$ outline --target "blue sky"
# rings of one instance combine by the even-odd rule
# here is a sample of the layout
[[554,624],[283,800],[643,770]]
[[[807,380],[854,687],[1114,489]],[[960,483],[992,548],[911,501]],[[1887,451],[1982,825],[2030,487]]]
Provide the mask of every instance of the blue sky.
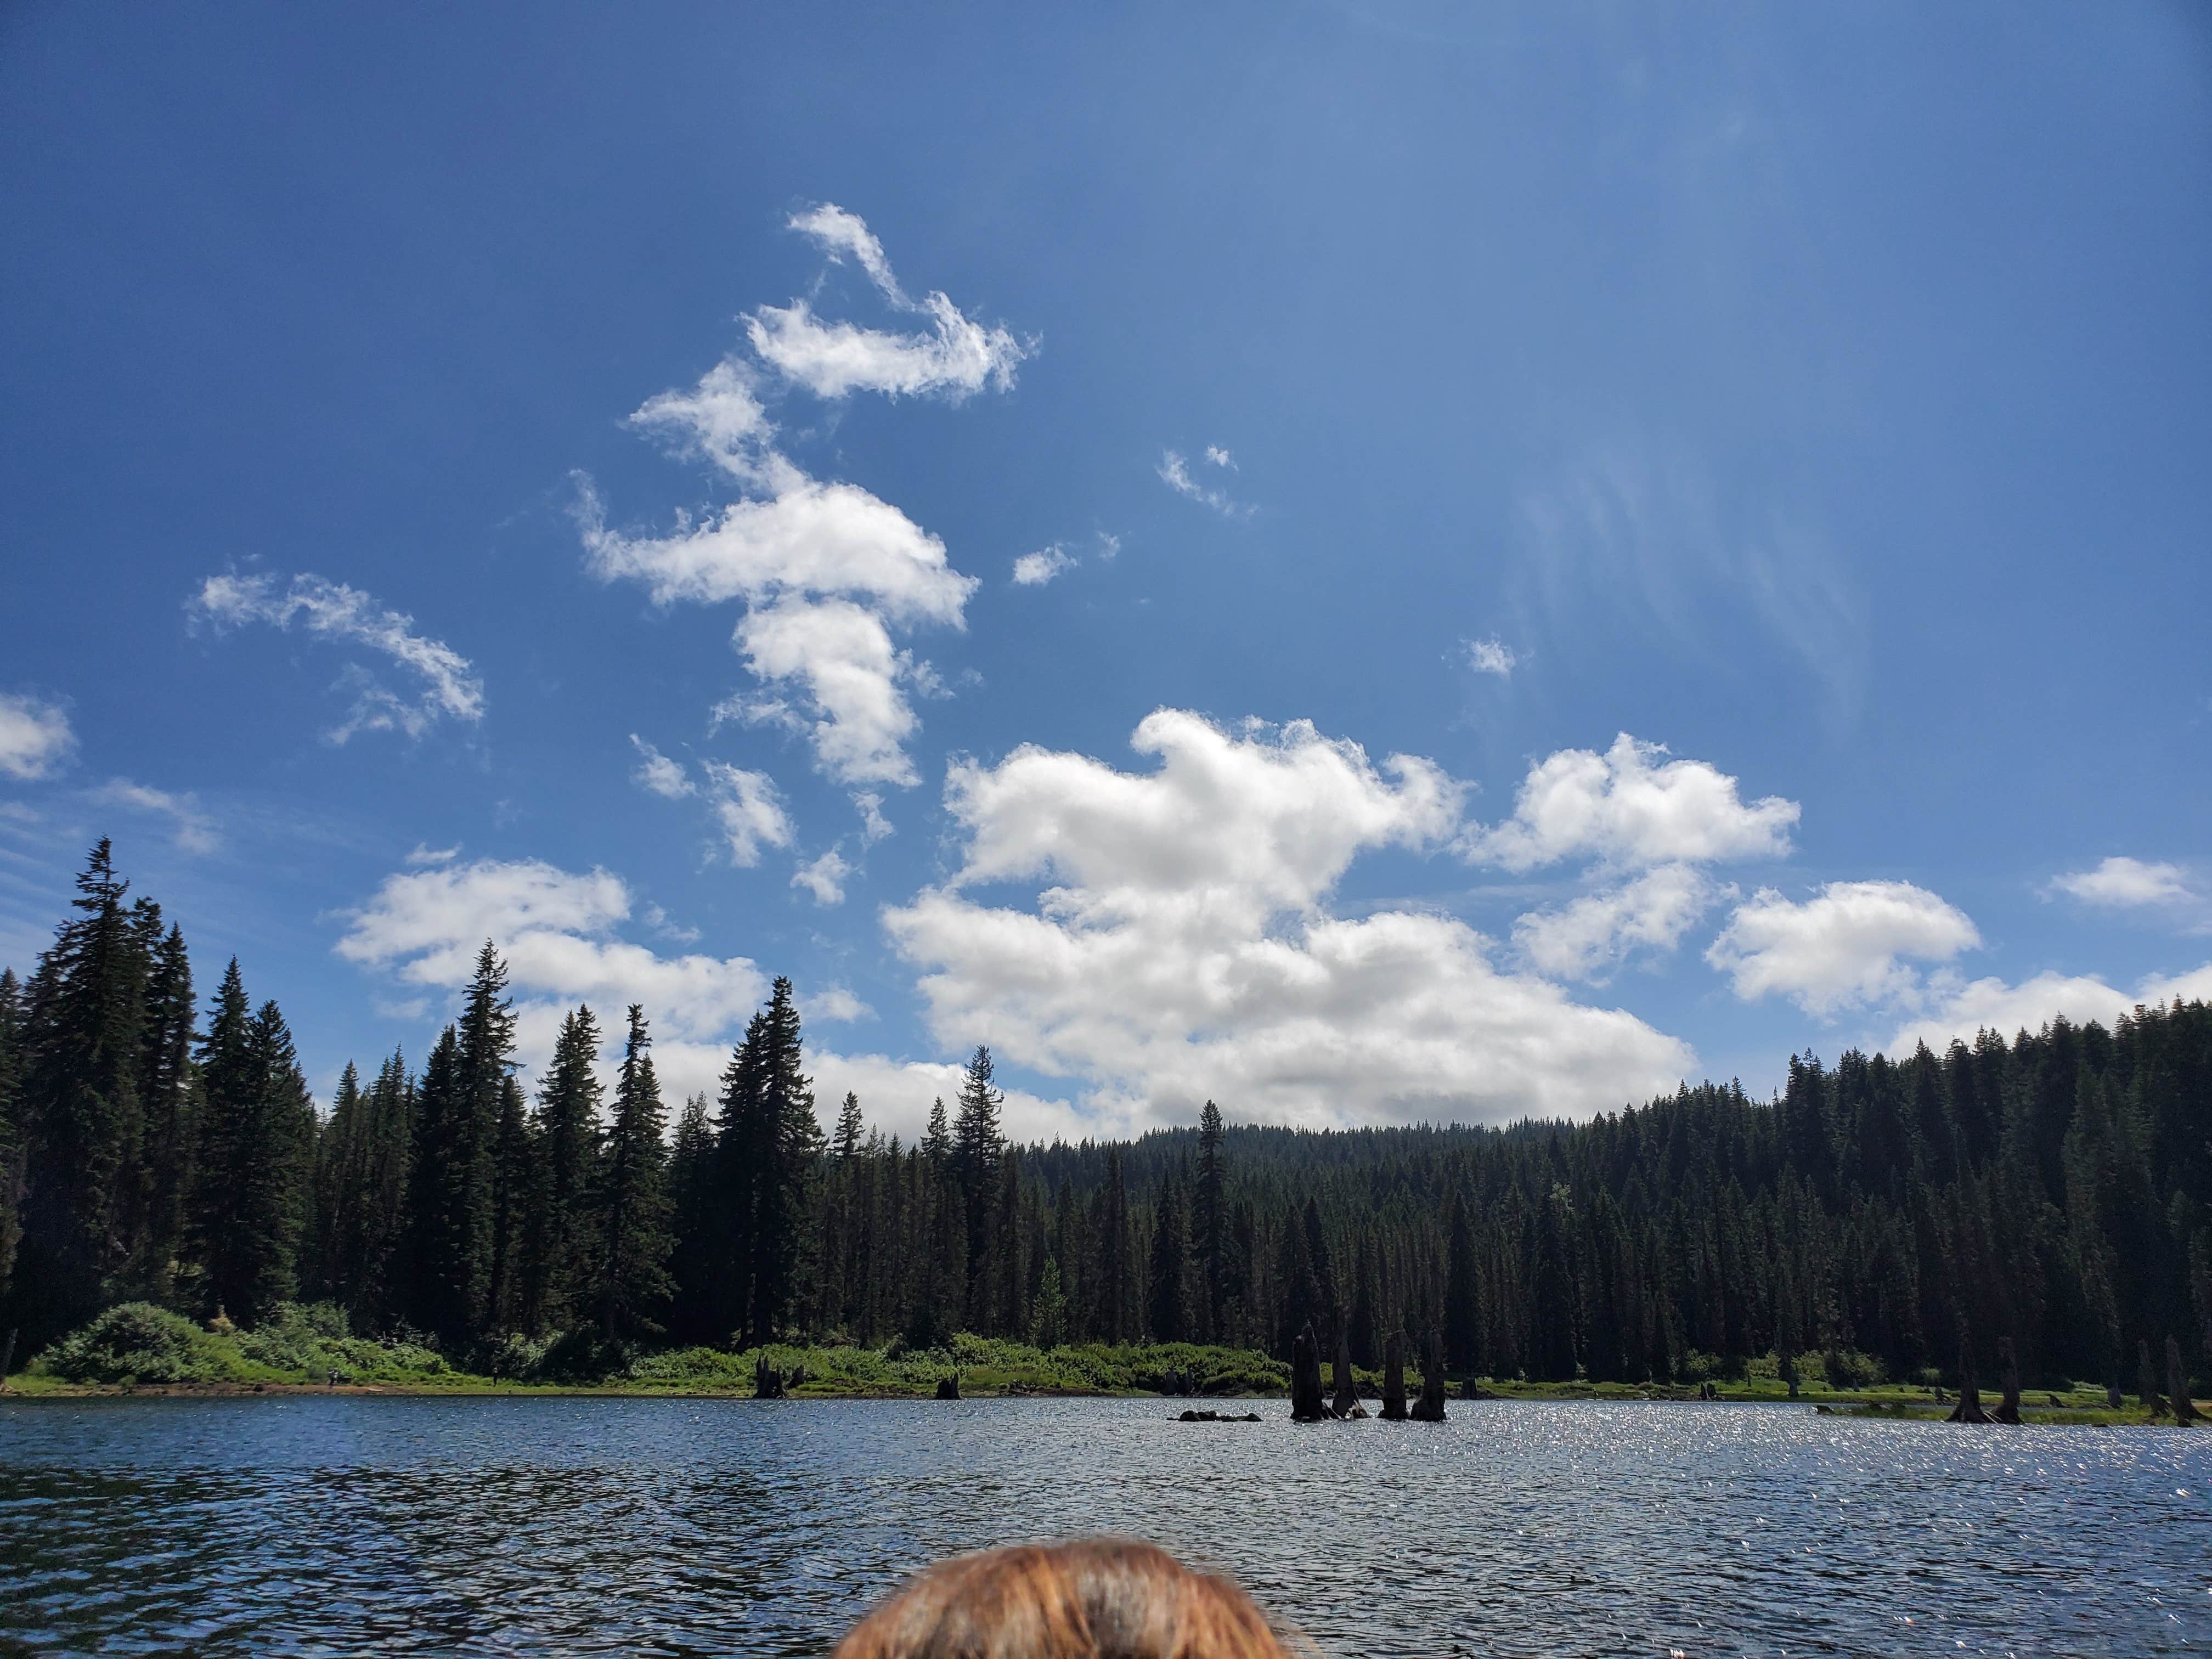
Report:
[[1323,1123],[1586,1115],[1705,1074],[1771,1089],[1787,1059],[2212,992],[2208,514],[2212,505],[2212,31],[2193,8],[1710,9],[1237,6],[1064,11],[483,6],[398,21],[268,7],[185,15],[24,5],[0,21],[0,152],[11,228],[0,258],[0,960],[29,966],[94,836],[184,923],[204,988],[229,955],[289,1012],[318,1085],[401,1043],[422,1054],[485,933],[510,951],[532,1053],[565,1001],[647,1002],[675,1087],[705,1086],[772,973],[797,981],[822,1089],[909,1131],[970,1044],[991,1042],[1026,1133],[1187,1122],[1209,1095],[1236,1116]]

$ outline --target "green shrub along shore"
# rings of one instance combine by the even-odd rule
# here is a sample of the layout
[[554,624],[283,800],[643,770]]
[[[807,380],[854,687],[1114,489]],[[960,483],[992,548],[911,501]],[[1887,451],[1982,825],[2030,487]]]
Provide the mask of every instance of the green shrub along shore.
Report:
[[[9,1395],[33,1398],[131,1393],[228,1394],[312,1389],[428,1395],[561,1393],[750,1396],[761,1358],[791,1381],[793,1398],[933,1398],[943,1378],[956,1375],[963,1396],[1194,1395],[1204,1398],[1269,1398],[1288,1395],[1288,1366],[1253,1350],[1194,1344],[1075,1344],[1048,1348],[960,1333],[939,1346],[777,1344],[734,1350],[696,1346],[645,1351],[579,1331],[539,1343],[515,1337],[451,1364],[430,1340],[406,1334],[372,1339],[350,1335],[344,1310],[331,1304],[283,1304],[256,1329],[200,1326],[171,1311],[143,1302],[112,1307],[40,1354],[8,1384]],[[1781,1402],[1791,1397],[1771,1354],[1739,1365],[1711,1364],[1707,1377],[1668,1387],[1476,1377],[1481,1395],[1502,1399],[1695,1400],[1706,1382],[1724,1402]],[[1798,1401],[1810,1408],[1905,1419],[1942,1415],[1927,1383],[1889,1382],[1864,1355],[1847,1353],[1801,1379]],[[2142,1411],[2110,1408],[2102,1389],[2082,1385],[2023,1399],[2023,1413],[2040,1423],[2100,1425],[2144,1421]],[[1380,1371],[1354,1367],[1364,1395],[1379,1394]],[[1407,1388],[1419,1391],[1420,1374],[1409,1367]],[[1451,1379],[1455,1401],[1465,1379]]]

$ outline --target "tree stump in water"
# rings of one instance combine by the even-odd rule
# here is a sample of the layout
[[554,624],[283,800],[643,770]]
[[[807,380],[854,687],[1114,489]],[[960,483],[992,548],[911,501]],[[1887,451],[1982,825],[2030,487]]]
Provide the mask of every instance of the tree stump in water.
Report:
[[2140,1405],[2153,1420],[2168,1414],[2166,1402],[2159,1391],[2147,1339],[2139,1339],[2138,1348],[2139,1369],[2138,1383]]
[[1996,1423],[2016,1426],[2021,1425],[2020,1407],[2020,1380],[2014,1346],[2011,1337],[2000,1338],[2000,1349],[2003,1362],[2003,1396],[1993,1419]]
[[1411,1408],[1410,1416],[1416,1420],[1442,1422],[1446,1420],[1444,1360],[1441,1339],[1437,1332],[1432,1328],[1427,1334],[1423,1357],[1424,1381],[1419,1400]]
[[786,1397],[785,1381],[776,1368],[770,1364],[764,1352],[757,1358],[755,1378],[755,1399],[779,1399]]
[[1404,1368],[1405,1336],[1401,1330],[1393,1332],[1386,1338],[1384,1376],[1380,1415],[1384,1420],[1407,1420],[1407,1415]]
[[1292,1421],[1321,1421],[1328,1414],[1323,1401],[1317,1340],[1310,1320],[1294,1340],[1291,1367]]
[[1330,1405],[1331,1413],[1340,1419],[1364,1419],[1367,1413],[1359,1405],[1349,1351],[1348,1336],[1340,1329],[1334,1365],[1333,1378],[1334,1387]]
[[961,1398],[957,1372],[955,1371],[938,1380],[935,1398],[940,1401],[957,1401]]
[[2189,1381],[2184,1370],[2177,1340],[2170,1334],[2166,1343],[2168,1388],[2172,1411],[2178,1426],[2190,1426],[2199,1418],[2190,1395]]
[[1951,1423],[1988,1424],[1990,1420],[1981,1407],[1970,1345],[1962,1339],[1960,1357],[1960,1397],[1957,1404],[1946,1420]]

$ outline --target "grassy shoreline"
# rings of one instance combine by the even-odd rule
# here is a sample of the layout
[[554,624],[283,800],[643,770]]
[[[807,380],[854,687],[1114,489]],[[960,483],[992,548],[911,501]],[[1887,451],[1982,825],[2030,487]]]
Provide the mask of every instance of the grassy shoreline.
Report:
[[[123,1397],[225,1398],[341,1394],[415,1397],[752,1398],[760,1365],[775,1368],[793,1399],[934,1400],[940,1381],[956,1376],[963,1398],[1145,1398],[1170,1405],[1287,1400],[1288,1366],[1255,1351],[1188,1344],[1081,1344],[1048,1348],[959,1334],[934,1346],[777,1344],[735,1351],[700,1346],[642,1352],[579,1332],[539,1344],[513,1338],[457,1365],[421,1340],[356,1338],[334,1308],[285,1306],[256,1330],[199,1327],[172,1312],[142,1304],[116,1306],[40,1355],[7,1383],[0,1398],[29,1401]],[[1484,1400],[1695,1402],[1709,1385],[1721,1404],[1796,1405],[1812,1412],[1883,1420],[1940,1420],[1949,1409],[1925,1387],[1818,1375],[1803,1379],[1794,1400],[1770,1355],[1735,1375],[1669,1385],[1476,1378]],[[2024,1391],[2022,1415],[2033,1424],[2106,1426],[2148,1422],[2142,1411],[2111,1408],[2101,1387]],[[1355,1369],[1363,1397],[1379,1395],[1379,1371]],[[1458,1410],[1480,1410],[1454,1380],[1449,1389]]]

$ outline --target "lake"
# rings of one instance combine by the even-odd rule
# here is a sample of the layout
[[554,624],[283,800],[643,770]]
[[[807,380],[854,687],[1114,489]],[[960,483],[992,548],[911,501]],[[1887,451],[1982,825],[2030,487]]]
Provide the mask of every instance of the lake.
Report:
[[487,1655],[818,1653],[890,1582],[937,1556],[1004,1540],[1099,1531],[1133,1532],[1236,1577],[1327,1653],[1341,1655],[2158,1654],[2212,1648],[2212,1433],[2135,1430],[1963,1428],[1826,1418],[1804,1408],[1655,1403],[1454,1403],[1450,1423],[1291,1425],[1282,1401],[1260,1402],[1262,1424],[1182,1425],[1170,1401],[785,1401],[616,1398],[291,1396],[227,1400],[118,1399],[0,1402],[0,1649],[20,1652]]

